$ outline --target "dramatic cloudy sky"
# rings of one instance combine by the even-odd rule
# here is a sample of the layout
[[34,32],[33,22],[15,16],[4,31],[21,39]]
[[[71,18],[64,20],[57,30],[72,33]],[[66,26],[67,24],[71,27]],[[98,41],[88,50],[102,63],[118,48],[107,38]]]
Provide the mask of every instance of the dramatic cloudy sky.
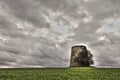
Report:
[[67,67],[69,66],[70,56],[70,50],[71,46],[76,45],[83,44],[87,45],[89,50],[93,53],[95,62],[96,63],[92,66],[101,67],[120,67],[120,0],[0,0],[0,66],[1,68],[5,68],[10,67],[8,68],[17,67]]

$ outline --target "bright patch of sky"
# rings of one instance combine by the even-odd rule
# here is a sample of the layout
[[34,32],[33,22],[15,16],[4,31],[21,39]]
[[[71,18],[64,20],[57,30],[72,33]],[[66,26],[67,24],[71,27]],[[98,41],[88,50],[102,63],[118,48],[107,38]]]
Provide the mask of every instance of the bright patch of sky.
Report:
[[120,32],[120,17],[119,19],[115,19],[115,20],[111,18],[112,19],[107,19],[104,21],[102,21],[106,23],[102,25],[102,27],[96,32],[109,32],[117,34],[120,33],[119,30]]
[[61,23],[58,25],[59,24],[54,25],[53,29],[54,27],[54,31],[58,32],[63,35],[67,33],[69,29],[68,29],[67,25],[66,27],[63,23]]

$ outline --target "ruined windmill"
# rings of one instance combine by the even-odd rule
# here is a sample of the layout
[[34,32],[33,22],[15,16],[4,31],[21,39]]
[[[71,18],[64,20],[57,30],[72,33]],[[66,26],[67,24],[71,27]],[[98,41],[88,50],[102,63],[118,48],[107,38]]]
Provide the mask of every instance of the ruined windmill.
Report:
[[88,51],[86,47],[84,45],[80,45],[78,46],[73,46],[71,50],[71,56],[70,67],[87,67],[94,63],[92,59],[93,56],[92,55],[90,52],[91,51]]

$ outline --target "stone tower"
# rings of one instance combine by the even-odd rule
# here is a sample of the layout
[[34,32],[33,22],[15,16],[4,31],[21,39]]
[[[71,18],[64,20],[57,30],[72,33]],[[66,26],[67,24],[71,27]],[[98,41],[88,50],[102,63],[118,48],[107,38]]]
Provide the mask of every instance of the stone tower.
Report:
[[[90,66],[89,59],[90,52],[89,52],[85,46],[81,45],[77,46],[73,46],[71,50],[71,55],[70,66],[73,67],[87,66]],[[89,55],[88,56],[88,54],[89,54]]]

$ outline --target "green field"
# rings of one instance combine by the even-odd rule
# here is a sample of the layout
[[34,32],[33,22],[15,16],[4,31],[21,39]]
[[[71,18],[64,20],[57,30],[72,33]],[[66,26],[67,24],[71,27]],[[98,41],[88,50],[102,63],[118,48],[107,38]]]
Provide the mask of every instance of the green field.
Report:
[[0,80],[120,80],[120,69],[102,69],[98,68],[100,69],[92,68],[55,68],[57,69],[53,68],[43,68],[39,69],[0,69]]

